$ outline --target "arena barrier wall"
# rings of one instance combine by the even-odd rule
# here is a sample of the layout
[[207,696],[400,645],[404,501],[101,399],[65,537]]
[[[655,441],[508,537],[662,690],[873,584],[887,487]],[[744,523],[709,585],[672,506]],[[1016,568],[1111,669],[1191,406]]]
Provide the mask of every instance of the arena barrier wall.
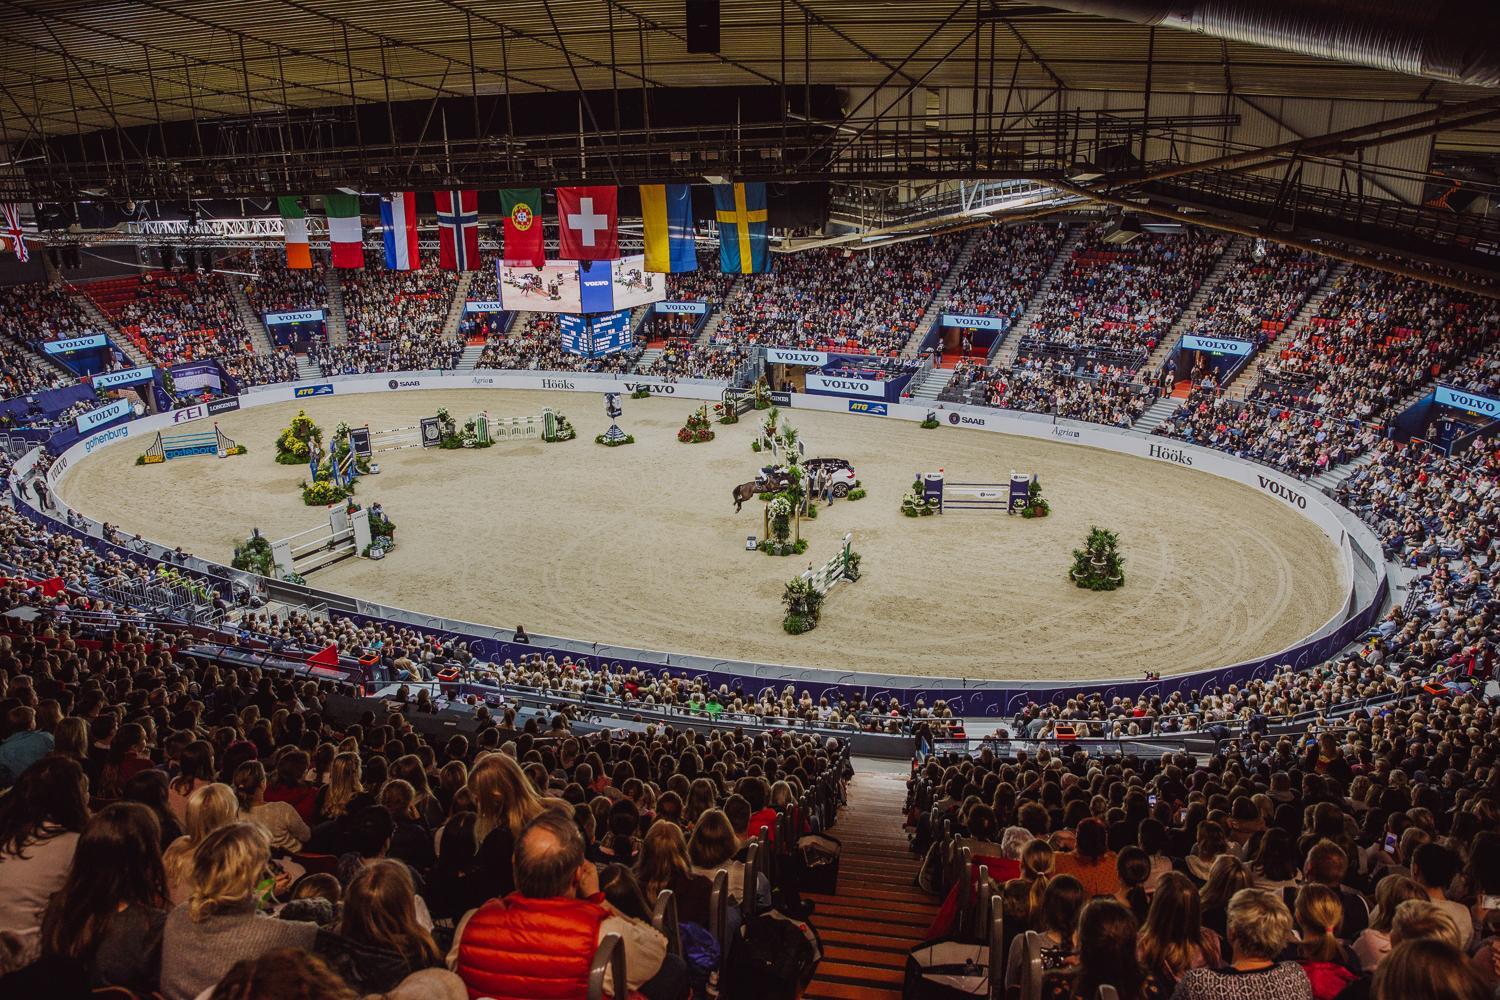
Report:
[[[327,605],[331,614],[364,623],[387,621],[432,635],[465,640],[480,658],[501,661],[532,652],[615,663],[622,667],[704,678],[715,684],[741,682],[750,690],[794,684],[815,693],[831,691],[947,701],[959,715],[1008,717],[1030,701],[1053,701],[1087,691],[1110,697],[1149,697],[1266,677],[1283,664],[1303,669],[1333,656],[1361,637],[1379,617],[1389,591],[1381,543],[1366,525],[1311,486],[1264,466],[1202,448],[1123,430],[1045,416],[973,406],[937,406],[887,403],[878,412],[845,398],[794,394],[791,407],[851,413],[851,419],[923,420],[931,408],[959,416],[954,426],[1096,448],[1187,468],[1239,482],[1269,496],[1318,525],[1339,549],[1347,598],[1342,612],[1305,640],[1276,653],[1240,663],[1147,681],[1139,677],[1098,680],[1019,681],[908,676],[785,666],[638,649],[533,634],[531,644],[514,644],[512,631],[409,611],[346,595],[252,578],[263,589]],[[628,391],[645,384],[653,394],[700,400],[721,400],[723,381],[650,379],[637,375],[497,372],[493,374],[418,372],[349,377],[257,387],[237,397],[238,408],[290,402],[314,396],[423,389],[494,389],[599,393]],[[165,412],[129,421],[86,436],[63,431],[48,444],[56,457],[46,477],[53,490],[71,466],[101,449],[184,422]],[[216,563],[190,557],[187,567],[227,579],[247,576]],[[1356,586],[1356,559],[1374,582],[1361,594]],[[17,475],[25,476],[36,463],[35,449],[17,461]]]

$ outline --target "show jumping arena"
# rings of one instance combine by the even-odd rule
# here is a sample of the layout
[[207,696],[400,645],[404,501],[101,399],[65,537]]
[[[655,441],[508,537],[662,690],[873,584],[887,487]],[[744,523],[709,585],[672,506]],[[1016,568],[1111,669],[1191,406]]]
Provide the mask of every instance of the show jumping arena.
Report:
[[[352,558],[314,576],[313,585],[412,610],[602,643],[833,669],[981,678],[1079,680],[1209,668],[1274,653],[1312,634],[1340,610],[1347,593],[1336,547],[1313,522],[1250,487],[1171,464],[1042,440],[844,413],[783,409],[813,456],[848,458],[869,496],[836,503],[801,525],[807,553],[782,559],[744,550],[746,536],[761,533],[762,505],[754,499],[735,515],[730,493],[764,463],[750,448],[762,415],[753,410],[705,444],[680,444],[675,434],[698,401],[682,398],[625,399],[621,426],[637,443],[607,450],[592,440],[608,426],[598,394],[525,391],[415,391],[315,397],[216,415],[220,428],[249,452],[235,461],[179,461],[137,467],[137,438],[105,447],[64,471],[58,493],[69,506],[121,528],[222,563],[255,526],[271,539],[295,534],[324,515],[299,499],[308,468],[275,464],[273,440],[300,407],[329,433],[339,421],[379,428],[409,425],[445,406],[460,421],[484,409],[495,419],[559,408],[579,430],[571,442],[505,441],[483,450],[406,449],[382,456],[382,473],[359,481],[358,500],[380,502],[397,527],[397,547],[380,562]],[[914,519],[901,516],[900,501],[917,472],[941,469],[955,482],[1007,482],[1011,470],[1038,474],[1053,515],[1039,521],[972,510]],[[861,579],[831,591],[817,630],[800,636],[783,633],[781,600],[785,580],[832,556],[847,531],[863,558]],[[1079,590],[1066,577],[1072,553],[1094,523],[1120,533],[1127,585],[1108,594]]]

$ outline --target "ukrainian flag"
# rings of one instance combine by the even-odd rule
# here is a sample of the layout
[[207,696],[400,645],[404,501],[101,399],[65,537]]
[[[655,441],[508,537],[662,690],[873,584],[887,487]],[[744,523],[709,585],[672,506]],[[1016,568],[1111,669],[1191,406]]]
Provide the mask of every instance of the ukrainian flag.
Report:
[[694,271],[698,269],[690,189],[689,185],[641,185],[640,190],[643,222],[646,272],[675,273]]
[[713,186],[720,243],[721,270],[726,273],[763,273],[769,271],[768,232],[766,189],[764,183],[733,183]]

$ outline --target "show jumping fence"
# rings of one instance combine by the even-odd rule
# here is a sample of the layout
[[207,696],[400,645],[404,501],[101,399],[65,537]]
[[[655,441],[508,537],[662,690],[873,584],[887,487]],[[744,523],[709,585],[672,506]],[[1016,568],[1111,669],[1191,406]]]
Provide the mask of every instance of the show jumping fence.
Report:
[[224,434],[215,423],[213,431],[208,431],[164,436],[159,430],[154,440],[143,455],[143,464],[154,464],[177,458],[198,455],[215,455],[220,458],[240,453],[235,442]]
[[304,576],[350,557],[361,555],[372,542],[368,510],[361,508],[350,515],[344,502],[328,507],[328,523],[272,542],[272,553],[278,575],[284,578],[293,574]]
[[439,420],[435,417],[421,417],[418,424],[384,429],[371,429],[368,425],[351,429],[349,433],[351,447],[356,456],[363,458],[379,453],[419,447],[423,448],[436,447],[441,443],[442,435]]
[[802,574],[802,579],[809,582],[820,594],[826,594],[839,581],[852,578],[850,571],[852,560],[852,532],[844,535],[839,551],[821,566],[813,567]]
[[488,441],[494,442],[540,438],[550,439],[555,436],[557,424],[554,412],[546,407],[541,414],[492,418],[486,413],[479,413],[474,419],[476,436],[481,443]]
[[965,483],[947,482],[941,472],[921,474],[924,500],[937,499],[940,513],[955,510],[993,511],[1013,514],[1025,507],[1029,497],[1030,476],[1012,472],[1009,483]]

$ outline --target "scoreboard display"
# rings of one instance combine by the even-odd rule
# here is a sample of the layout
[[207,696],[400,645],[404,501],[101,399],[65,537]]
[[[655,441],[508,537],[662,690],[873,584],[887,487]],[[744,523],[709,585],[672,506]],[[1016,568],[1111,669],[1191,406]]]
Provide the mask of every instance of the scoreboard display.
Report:
[[631,327],[631,311],[627,309],[613,312],[588,315],[560,315],[561,347],[567,353],[588,357],[600,357],[620,352],[633,346],[633,337]]

